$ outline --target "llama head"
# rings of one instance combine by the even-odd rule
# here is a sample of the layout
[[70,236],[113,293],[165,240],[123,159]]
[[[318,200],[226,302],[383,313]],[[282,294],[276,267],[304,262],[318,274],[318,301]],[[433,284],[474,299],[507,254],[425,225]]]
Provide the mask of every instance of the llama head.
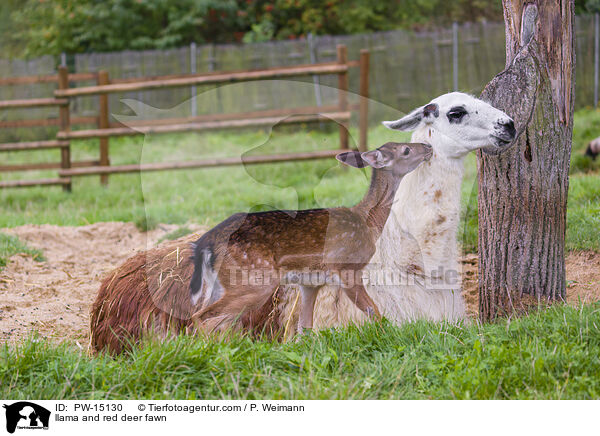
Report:
[[488,152],[497,154],[507,149],[516,136],[516,132],[513,121],[508,115],[485,102],[469,95],[457,92],[453,92],[439,96],[428,104],[414,110],[409,114],[395,121],[386,121],[382,123],[392,130],[414,131],[412,142],[426,142],[431,144],[436,152],[450,158],[461,158],[470,152],[479,149],[483,149]]

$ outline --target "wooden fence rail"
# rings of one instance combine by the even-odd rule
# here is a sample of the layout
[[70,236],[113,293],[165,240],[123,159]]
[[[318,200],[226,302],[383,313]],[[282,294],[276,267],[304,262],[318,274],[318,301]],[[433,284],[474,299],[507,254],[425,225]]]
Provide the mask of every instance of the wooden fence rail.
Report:
[[[350,120],[351,112],[328,112],[324,113],[311,115],[293,115],[287,118],[283,117],[273,117],[246,119],[238,119],[189,123],[152,126],[141,126],[133,128],[129,127],[97,129],[90,130],[62,131],[57,133],[57,138],[64,140],[75,139],[106,138],[114,137],[183,132],[217,130],[232,128],[240,128],[272,126],[278,124],[294,124],[301,123],[334,121],[344,123]],[[348,147],[340,147],[345,149]]]
[[105,167],[96,167],[82,168],[67,170],[59,170],[60,177],[73,176],[80,176],[104,174],[133,173],[152,171],[205,168],[211,167],[255,164],[274,163],[292,161],[311,160],[335,157],[341,150],[322,150],[318,151],[291,153],[282,153],[275,155],[236,157],[218,158],[180,162],[165,162],[142,164],[136,164]]
[[11,100],[0,101],[0,109],[23,108],[41,107],[48,106],[56,106],[67,105],[70,101],[67,99],[40,98],[38,99],[33,99]]
[[[0,152],[15,152],[41,150],[58,149],[61,155],[60,162],[52,162],[9,164],[0,165],[0,172],[8,172],[56,169],[67,169],[71,167],[87,167],[97,165],[98,161],[89,161],[71,162],[70,151],[70,142],[54,138],[34,141],[7,143],[0,144]],[[20,128],[56,125],[63,130],[72,122],[68,118],[70,99],[52,98],[32,98],[0,101],[0,110],[25,109],[56,106],[59,110],[59,117],[55,119],[40,119],[8,120],[0,122],[0,128]],[[61,88],[68,88],[70,82],[97,80],[98,76],[96,73],[82,73],[69,75],[67,69],[61,69],[58,74],[52,75],[0,78],[0,86],[27,85],[45,83],[56,83]],[[9,180],[0,182],[0,188],[12,188],[19,187],[60,185],[68,192],[71,188],[71,179],[67,177],[47,178],[33,180]],[[79,117],[72,120],[73,123],[84,124],[96,123],[99,117]]]
[[[56,76],[39,76],[35,78],[18,78],[0,79],[0,85],[56,82],[58,87],[54,92],[54,98],[0,102],[0,109],[22,107],[57,106],[59,113],[58,119],[42,120],[50,125],[59,125],[59,131],[53,140],[0,144],[0,151],[19,151],[58,148],[62,154],[60,163],[9,165],[2,167],[9,171],[36,169],[59,168],[57,179],[48,179],[1,182],[0,188],[43,185],[62,185],[64,190],[71,191],[71,177],[99,175],[102,184],[107,184],[110,174],[212,167],[245,164],[255,164],[329,158],[349,148],[348,126],[354,109],[358,109],[359,131],[359,150],[365,151],[367,142],[369,52],[362,49],[359,61],[348,61],[346,47],[340,44],[337,48],[337,62],[301,65],[246,71],[212,72],[207,74],[177,75],[148,78],[110,80],[107,71],[70,75],[65,67],[60,67]],[[135,121],[126,126],[120,123],[110,123],[108,94],[138,91],[158,90],[183,87],[318,75],[338,75],[338,99],[335,105],[257,111],[232,114],[228,113],[166,119]],[[339,126],[339,149],[245,157],[234,157],[178,162],[165,162],[112,166],[109,157],[109,141],[112,137],[224,129],[260,127],[310,122],[336,122]],[[90,139],[99,139],[99,159],[95,161],[71,162],[71,140]],[[70,104],[73,99],[87,96],[99,96],[99,112],[97,117],[70,118]],[[351,67],[360,67],[359,105],[349,105],[348,96],[349,83],[348,72]],[[75,123],[94,121],[95,129],[71,129]],[[96,84],[91,86],[69,87],[76,77],[78,81],[95,80]]]
[[299,76],[309,75],[344,74],[348,71],[348,64],[327,63],[329,64],[308,65],[274,68],[265,70],[219,73],[191,76],[171,79],[144,81],[75,88],[63,90],[56,90],[54,94],[58,98],[126,92],[169,88],[176,87],[185,87],[193,85],[204,85],[224,83],[230,83],[269,79],[278,79]]
[[[58,73],[53,75],[46,75],[28,76],[16,77],[0,78],[0,86],[24,85],[27,84],[56,83],[58,84],[59,78]],[[98,74],[94,73],[75,73],[69,75],[69,81],[74,82],[89,81],[96,80]]]

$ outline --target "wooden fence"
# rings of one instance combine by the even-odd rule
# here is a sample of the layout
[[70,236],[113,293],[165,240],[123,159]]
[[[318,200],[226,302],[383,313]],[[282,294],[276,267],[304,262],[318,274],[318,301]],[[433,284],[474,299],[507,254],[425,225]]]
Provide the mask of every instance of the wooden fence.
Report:
[[[46,107],[57,107],[59,111],[59,117],[54,119],[27,119],[0,121],[0,128],[27,128],[56,125],[61,128],[71,124],[92,124],[98,122],[98,117],[79,117],[69,120],[68,99],[52,98],[29,98],[0,101],[0,109],[4,110]],[[60,149],[60,162],[48,162],[0,165],[0,172],[9,172],[53,169],[58,168],[67,170],[72,167],[85,167],[97,164],[97,161],[83,161],[71,162],[69,142],[52,138],[41,139],[43,140],[0,143],[0,152],[16,152],[37,150]],[[67,70],[60,70],[59,74],[47,75],[0,78],[0,86],[29,85],[48,83],[56,83],[59,88],[69,88],[69,83],[97,80],[99,75],[92,73],[68,74]],[[36,179],[0,181],[0,188],[17,187],[62,185],[64,190],[71,190],[71,179],[65,177]]]
[[[363,151],[367,148],[369,76],[369,52],[361,49],[359,61],[348,61],[346,45],[337,45],[337,61],[332,62],[280,67],[257,70],[162,76],[147,78],[110,79],[106,70],[96,73],[69,75],[66,67],[60,67],[57,76],[40,77],[36,80],[56,80],[58,86],[52,98],[0,102],[0,108],[52,105],[59,107],[58,132],[53,140],[7,144],[0,144],[0,151],[32,150],[47,148],[61,148],[61,162],[54,167],[47,164],[31,164],[20,166],[21,170],[60,167],[57,179],[24,180],[0,182],[0,187],[15,187],[39,185],[62,185],[65,190],[71,190],[71,177],[94,175],[100,175],[102,184],[108,183],[109,174],[212,167],[241,164],[241,159],[237,157],[177,162],[146,163],[142,164],[111,166],[109,155],[109,141],[112,137],[224,129],[259,127],[268,127],[273,125],[315,122],[335,122],[339,124],[339,149],[245,157],[243,164],[254,164],[313,159],[330,158],[349,147],[348,126],[353,108],[358,110],[359,138],[358,148]],[[251,81],[321,75],[337,75],[338,98],[335,105],[267,110],[239,113],[227,113],[155,120],[134,121],[125,126],[119,123],[110,123],[109,95],[134,91],[144,91]],[[94,129],[72,129],[74,124],[90,124],[92,117],[71,118],[70,108],[74,99],[96,95],[99,99],[99,112],[97,117],[93,117]],[[99,160],[91,162],[70,162],[70,140],[99,138]],[[348,74],[351,67],[359,67],[359,105],[350,105],[347,96],[349,84]],[[94,86],[70,87],[70,83],[80,80],[96,80]],[[5,79],[7,85],[17,81],[35,80],[32,78]]]

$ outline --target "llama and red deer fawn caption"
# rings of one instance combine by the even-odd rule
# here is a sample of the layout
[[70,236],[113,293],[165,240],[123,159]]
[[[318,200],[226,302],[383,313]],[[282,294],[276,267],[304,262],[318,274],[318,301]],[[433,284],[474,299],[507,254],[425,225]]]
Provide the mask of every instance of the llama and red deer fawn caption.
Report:
[[375,247],[389,215],[396,192],[403,177],[432,155],[431,146],[424,144],[405,144],[389,142],[375,150],[367,152],[345,152],[335,156],[340,162],[356,168],[373,167],[370,188],[360,203],[350,208],[345,207],[294,211],[273,211],[233,215],[202,236],[194,245],[194,272],[190,285],[192,301],[199,310],[193,317],[195,327],[203,331],[232,328],[242,313],[258,310],[270,301],[281,286],[288,284],[298,284],[300,296],[298,331],[312,328],[314,306],[319,290],[326,284],[339,287],[352,302],[367,316],[380,317],[379,311],[367,293],[362,283],[362,271],[375,252]]
[[[382,315],[397,324],[417,319],[457,321],[466,317],[459,272],[457,241],[464,159],[472,151],[483,149],[490,153],[502,153],[517,136],[513,121],[507,114],[472,96],[457,92],[442,95],[398,120],[384,123],[390,130],[413,131],[411,142],[430,144],[434,153],[429,160],[404,177],[396,192],[389,216],[376,243],[373,256],[364,269],[367,273],[372,270],[415,275],[418,280],[396,282],[370,281],[364,283],[366,292]],[[151,331],[163,334],[193,329],[192,317],[197,312],[190,298],[189,287],[194,269],[190,244],[201,235],[191,235],[136,255],[107,276],[101,285],[91,312],[91,341],[94,349],[120,352],[125,344],[133,343]],[[295,307],[297,293],[287,289],[292,285],[285,285],[258,309],[248,310],[239,316],[239,328],[278,334],[286,324],[298,325],[298,311]],[[319,290],[314,306],[313,328],[322,328],[363,322],[369,318],[346,294],[341,286],[326,284]]]

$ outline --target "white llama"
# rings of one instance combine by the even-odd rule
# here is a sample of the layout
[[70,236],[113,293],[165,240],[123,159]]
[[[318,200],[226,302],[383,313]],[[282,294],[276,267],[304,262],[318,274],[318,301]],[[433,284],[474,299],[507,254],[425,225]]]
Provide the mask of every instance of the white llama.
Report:
[[[372,282],[364,284],[368,293],[384,316],[396,323],[419,319],[456,321],[465,317],[465,305],[460,293],[461,285],[458,269],[457,233],[459,221],[464,158],[468,153],[482,148],[491,153],[499,153],[505,150],[516,136],[513,120],[503,112],[478,99],[466,94],[456,92],[443,95],[396,121],[383,123],[390,129],[413,132],[412,142],[430,143],[434,151],[432,159],[405,177],[396,194],[393,207],[377,245],[377,250],[371,262],[371,269],[387,272],[403,272],[417,277],[413,282],[390,283]],[[333,287],[323,287],[314,310],[315,328],[344,325],[353,322],[362,322],[366,318],[340,290]],[[293,298],[288,297],[280,303],[281,322],[285,322],[290,316]],[[368,279],[377,278],[377,274],[371,274]]]

